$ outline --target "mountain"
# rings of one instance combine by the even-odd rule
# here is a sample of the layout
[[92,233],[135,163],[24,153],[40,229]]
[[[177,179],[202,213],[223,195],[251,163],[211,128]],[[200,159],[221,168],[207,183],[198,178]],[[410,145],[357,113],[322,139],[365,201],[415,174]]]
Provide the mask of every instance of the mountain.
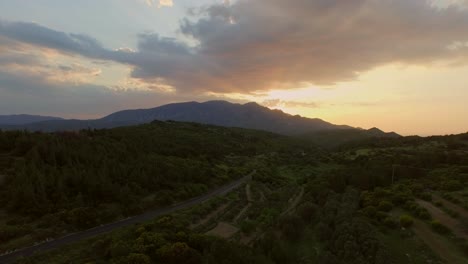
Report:
[[117,112],[100,119],[90,120],[49,120],[18,125],[0,126],[4,129],[26,129],[34,131],[46,131],[75,130],[91,128],[109,128],[147,123],[157,120],[164,121],[170,120],[177,121],[192,122],[230,127],[236,127],[263,130],[286,135],[297,135],[310,132],[339,129],[353,129],[348,126],[340,126],[329,123],[320,119],[313,119],[285,113],[279,110],[272,110],[255,103],[237,104],[224,101],[209,101],[203,103],[193,102],[177,103],[165,105],[159,107],[148,109],[126,110]]
[[325,130],[341,128],[351,128],[347,126],[338,126],[324,121],[320,119],[312,119],[299,116],[295,116],[287,114],[279,110],[272,110],[256,103],[238,104],[231,103],[224,101],[211,101],[203,103],[193,102],[170,104],[151,109],[139,110],[128,110],[115,113],[101,119],[108,123],[113,123],[117,122],[122,123],[130,122],[147,123],[153,120],[168,120],[203,123],[228,127],[239,127],[253,129],[264,130],[280,134],[291,135],[300,134],[305,132]]
[[46,116],[34,115],[28,115],[22,114],[20,115],[0,115],[0,125],[9,125],[13,126],[18,125],[22,125],[39,122],[45,121],[56,120],[63,120],[62,118]]
[[323,147],[332,148],[338,147],[343,145],[347,143],[360,141],[369,139],[378,138],[399,138],[402,136],[394,132],[385,132],[375,127],[367,130],[363,129],[338,129],[306,133],[300,136],[300,137],[316,144]]
[[364,133],[364,134],[372,137],[380,137],[393,138],[397,138],[401,137],[400,135],[394,132],[385,132],[375,127],[365,131],[367,132]]

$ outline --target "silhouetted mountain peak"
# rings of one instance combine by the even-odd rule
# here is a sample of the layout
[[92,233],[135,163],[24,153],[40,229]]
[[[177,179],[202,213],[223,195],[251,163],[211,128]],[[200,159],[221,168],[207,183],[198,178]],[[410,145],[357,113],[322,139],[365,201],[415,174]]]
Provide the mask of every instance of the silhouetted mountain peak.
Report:
[[[348,128],[346,129],[353,129],[348,126],[338,126],[319,119],[313,119],[287,114],[280,110],[272,110],[255,102],[251,102],[244,104],[232,103],[225,101],[217,100],[219,101],[195,102],[173,103],[150,109],[140,109],[119,111],[97,120],[55,120],[35,123],[14,127],[17,129],[24,129],[50,131],[65,130],[72,130],[92,128],[108,128],[149,123],[155,120],[164,121],[171,120],[185,122],[192,122],[230,127],[239,127],[243,128],[263,130],[286,135],[296,135],[308,132]],[[7,127],[11,129],[15,128]]]
[[400,135],[394,132],[385,132],[375,127],[372,128],[367,130],[367,133],[372,136],[379,137],[385,137],[390,138],[388,137],[394,138],[401,137]]
[[245,107],[260,108],[267,108],[263,106],[262,106],[259,104],[255,102],[249,102],[244,104]]
[[375,127],[368,129],[368,132],[375,133],[385,133],[385,132]]

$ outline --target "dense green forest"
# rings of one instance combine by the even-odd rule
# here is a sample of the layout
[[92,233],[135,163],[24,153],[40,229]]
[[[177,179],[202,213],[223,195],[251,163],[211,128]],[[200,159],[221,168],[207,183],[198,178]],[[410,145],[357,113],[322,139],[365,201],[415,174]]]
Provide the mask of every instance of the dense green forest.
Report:
[[[14,238],[28,236],[35,241],[90,227],[140,213],[148,209],[167,205],[199,195],[215,187],[245,175],[253,169],[251,164],[255,157],[262,154],[295,155],[289,152],[291,140],[266,132],[208,126],[193,123],[153,122],[152,124],[108,130],[85,130],[78,132],[62,132],[54,134],[22,132],[0,132],[0,201],[2,212],[0,246],[2,250],[23,246],[23,240]],[[300,151],[305,151],[304,147],[300,147]]]
[[323,148],[316,146],[304,137],[297,138],[281,136],[266,132],[177,122],[156,122],[146,125],[105,130],[85,130],[75,133],[0,132],[1,199],[0,244],[3,251],[25,246],[41,240],[88,228],[191,198],[239,178],[255,170],[253,178],[240,188],[226,195],[154,220],[122,229],[30,258],[20,259],[19,263],[335,263],[468,263],[468,134],[436,137],[362,138]]

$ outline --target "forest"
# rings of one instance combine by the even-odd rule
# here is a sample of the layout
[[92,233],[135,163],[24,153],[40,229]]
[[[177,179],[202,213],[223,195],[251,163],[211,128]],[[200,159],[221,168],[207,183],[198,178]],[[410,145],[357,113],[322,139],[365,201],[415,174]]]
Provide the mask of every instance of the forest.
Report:
[[468,134],[433,137],[369,138],[321,147],[303,137],[288,137],[260,131],[167,121],[149,124],[131,127],[73,132],[37,133],[22,131],[0,132],[0,251],[5,252],[143,213],[149,210],[177,203],[200,195],[255,171],[251,180],[228,194],[141,224],[134,225],[27,258],[17,259],[18,263],[335,263],[468,263]]

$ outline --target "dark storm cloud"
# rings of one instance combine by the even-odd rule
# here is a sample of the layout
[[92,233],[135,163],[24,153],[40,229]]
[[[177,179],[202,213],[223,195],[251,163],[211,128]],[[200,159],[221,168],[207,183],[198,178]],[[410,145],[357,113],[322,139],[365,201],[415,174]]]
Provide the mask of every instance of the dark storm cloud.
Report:
[[307,83],[330,84],[354,79],[362,72],[390,63],[425,64],[440,60],[459,61],[466,57],[468,48],[464,45],[450,46],[457,42],[462,43],[468,42],[468,10],[454,7],[440,9],[423,0],[298,0],[294,1],[280,0],[239,0],[230,5],[216,4],[191,11],[192,17],[181,21],[180,31],[198,44],[193,47],[174,39],[164,38],[154,34],[139,34],[138,51],[105,49],[97,40],[85,35],[63,33],[32,23],[0,22],[0,35],[18,41],[101,60],[109,60],[134,66],[132,77],[151,83],[156,79],[175,88],[180,92],[196,91],[225,92],[240,92],[245,93],[276,88],[295,88]]

